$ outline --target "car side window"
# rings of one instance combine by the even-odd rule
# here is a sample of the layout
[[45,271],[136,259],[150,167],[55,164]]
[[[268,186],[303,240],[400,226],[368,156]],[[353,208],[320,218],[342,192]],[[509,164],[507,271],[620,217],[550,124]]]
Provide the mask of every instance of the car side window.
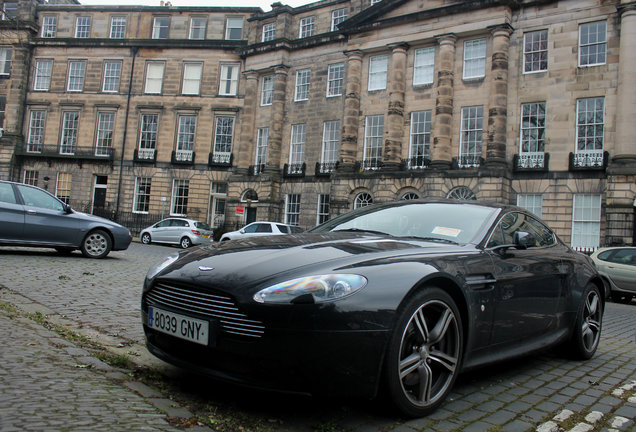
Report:
[[252,224],[250,225],[249,225],[244,228],[244,232],[249,233],[257,232],[256,231],[257,229],[259,224]]
[[500,246],[506,244],[504,239],[503,230],[502,232],[501,221],[496,227],[491,235],[490,239],[488,243],[487,247],[491,247]]
[[290,232],[289,227],[282,225],[278,224],[276,225],[278,229],[281,233],[289,234]]
[[186,227],[188,226],[188,222],[183,220],[176,219],[175,221],[174,219],[171,226],[182,227]]
[[545,246],[550,246],[556,243],[555,237],[553,232],[539,221],[524,213],[513,212],[505,215],[501,220],[493,232],[489,241],[487,247],[491,247],[508,244],[513,244],[514,233],[520,231],[528,232],[534,235],[536,241],[535,244],[536,247]]
[[4,202],[8,203],[17,204],[17,201],[11,184],[7,183],[0,183],[0,202]]
[[165,227],[170,226],[171,221],[169,220],[165,220],[160,222],[155,225],[155,228],[161,228]]
[[610,254],[611,256],[613,252],[612,250],[608,250],[608,251],[603,252],[598,255],[598,259],[602,260],[603,261],[610,261]]
[[551,246],[556,243],[555,236],[553,232],[539,221],[527,215],[523,215],[525,220],[521,227],[521,230],[534,234],[537,241],[537,246]]
[[609,261],[614,263],[621,264],[636,266],[636,250],[624,249],[617,250],[610,258]]
[[64,209],[63,203],[47,193],[41,190],[26,186],[21,185],[17,185],[19,191],[24,199],[25,205],[35,207],[43,208],[58,211],[63,211]]
[[503,245],[509,245],[513,243],[513,233],[518,227],[517,219],[516,214],[512,213],[508,213],[500,220],[492,234],[487,247],[493,247]]
[[258,224],[256,231],[257,232],[272,232],[272,229],[270,225],[268,224]]

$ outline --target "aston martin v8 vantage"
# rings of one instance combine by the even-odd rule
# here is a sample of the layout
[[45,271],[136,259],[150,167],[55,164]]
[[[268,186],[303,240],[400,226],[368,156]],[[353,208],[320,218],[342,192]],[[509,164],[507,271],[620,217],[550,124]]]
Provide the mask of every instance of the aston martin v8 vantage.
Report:
[[144,284],[141,309],[147,347],[155,356],[179,366],[231,382],[292,392],[372,397],[384,391],[400,410],[408,416],[423,416],[435,410],[447,397],[459,372],[562,344],[573,357],[585,360],[593,356],[599,344],[604,307],[603,284],[589,258],[572,250],[541,220],[517,206],[439,200],[435,201],[404,201],[361,208],[337,217],[303,234],[240,240],[173,254],[150,270]]

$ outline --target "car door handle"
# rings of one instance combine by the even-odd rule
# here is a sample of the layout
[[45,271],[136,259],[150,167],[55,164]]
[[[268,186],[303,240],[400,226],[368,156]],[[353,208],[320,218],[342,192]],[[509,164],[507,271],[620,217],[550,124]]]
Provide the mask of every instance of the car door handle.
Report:
[[28,209],[30,210],[26,210],[26,213],[32,215],[34,215],[38,213],[34,210]]

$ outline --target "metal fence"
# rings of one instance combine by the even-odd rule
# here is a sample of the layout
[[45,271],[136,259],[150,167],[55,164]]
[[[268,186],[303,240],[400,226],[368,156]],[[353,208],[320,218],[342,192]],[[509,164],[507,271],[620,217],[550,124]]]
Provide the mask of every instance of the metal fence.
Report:
[[162,219],[162,215],[160,213],[156,214],[143,214],[123,212],[118,213],[108,209],[94,208],[92,214],[103,217],[116,222],[124,226],[130,230],[133,235],[138,235],[141,230],[157,222]]

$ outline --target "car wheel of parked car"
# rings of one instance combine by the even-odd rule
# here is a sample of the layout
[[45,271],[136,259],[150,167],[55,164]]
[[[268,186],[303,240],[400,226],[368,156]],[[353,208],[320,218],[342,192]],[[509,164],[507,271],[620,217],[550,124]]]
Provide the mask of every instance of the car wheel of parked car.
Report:
[[104,230],[93,230],[84,239],[80,248],[84,256],[91,258],[103,258],[111,251],[112,243],[110,236]]
[[444,291],[435,287],[427,287],[411,298],[402,309],[390,341],[385,370],[389,395],[398,409],[407,415],[416,417],[423,416],[431,412],[442,403],[450,391],[460,370],[463,351],[463,333],[460,314],[452,298]]
[[190,238],[188,237],[183,237],[180,242],[180,246],[185,249],[190,248],[188,247],[192,246],[192,242]]
[[66,247],[56,247],[55,250],[60,254],[65,255],[69,255],[75,250],[74,248]]
[[151,243],[151,238],[150,234],[146,233],[144,233],[141,237],[141,242],[146,245]]
[[568,351],[574,359],[588,359],[593,356],[599,344],[602,325],[603,311],[603,304],[600,292],[596,285],[590,283],[585,289],[581,304],[578,311],[573,334],[568,344]]

